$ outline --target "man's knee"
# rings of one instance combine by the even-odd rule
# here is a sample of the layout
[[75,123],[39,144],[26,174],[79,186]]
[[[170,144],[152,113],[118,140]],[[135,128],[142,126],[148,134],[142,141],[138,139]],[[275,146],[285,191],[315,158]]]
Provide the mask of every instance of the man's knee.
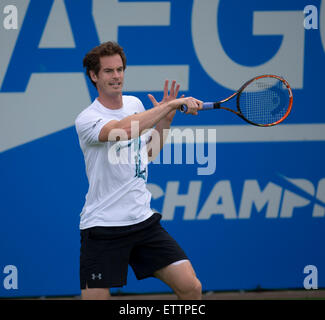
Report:
[[202,285],[199,279],[195,277],[193,285],[193,287],[192,291],[194,295],[201,296],[202,292]]
[[182,299],[201,299],[202,295],[202,285],[199,279],[195,277],[194,277],[189,281],[187,282],[178,290],[177,295]]

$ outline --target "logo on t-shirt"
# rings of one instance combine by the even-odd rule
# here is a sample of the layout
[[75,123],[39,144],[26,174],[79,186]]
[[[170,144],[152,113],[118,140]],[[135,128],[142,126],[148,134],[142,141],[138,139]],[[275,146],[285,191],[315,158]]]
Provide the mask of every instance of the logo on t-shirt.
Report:
[[120,153],[122,149],[126,148],[130,151],[131,149],[131,159],[130,161],[135,164],[135,173],[134,177],[136,177],[141,178],[146,181],[147,177],[147,171],[145,166],[143,165],[141,157],[141,137],[138,137],[128,141],[121,141],[117,143],[115,148],[117,156],[120,156]]
[[98,119],[94,124],[92,127],[94,129],[99,122],[103,120],[102,119]]

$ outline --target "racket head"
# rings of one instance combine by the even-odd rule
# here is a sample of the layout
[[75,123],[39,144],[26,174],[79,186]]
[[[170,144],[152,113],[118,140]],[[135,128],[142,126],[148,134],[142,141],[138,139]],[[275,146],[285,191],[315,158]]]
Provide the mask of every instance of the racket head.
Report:
[[268,127],[276,125],[285,120],[291,112],[293,100],[293,95],[289,83],[281,77],[274,75],[260,75],[248,81],[238,90],[237,97],[237,107],[239,114],[239,116],[249,123],[257,126]]

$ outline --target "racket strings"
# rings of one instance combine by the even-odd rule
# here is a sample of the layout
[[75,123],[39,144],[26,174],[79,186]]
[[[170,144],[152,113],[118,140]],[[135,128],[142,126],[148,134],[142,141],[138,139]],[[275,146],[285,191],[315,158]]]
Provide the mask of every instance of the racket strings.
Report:
[[265,125],[277,122],[285,116],[289,103],[289,97],[288,90],[284,84],[279,80],[275,78],[262,78],[254,81],[245,88],[240,95],[239,100],[240,111],[246,119],[257,124]]

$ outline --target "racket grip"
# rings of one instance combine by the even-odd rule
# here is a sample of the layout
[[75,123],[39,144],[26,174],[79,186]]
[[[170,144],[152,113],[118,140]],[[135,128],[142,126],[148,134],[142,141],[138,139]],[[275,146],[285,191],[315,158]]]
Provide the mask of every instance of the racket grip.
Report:
[[[212,102],[204,102],[201,110],[209,109],[213,109],[215,108],[214,104],[216,103]],[[180,111],[182,112],[186,112],[188,109],[189,108],[185,105],[183,105],[180,107]]]

